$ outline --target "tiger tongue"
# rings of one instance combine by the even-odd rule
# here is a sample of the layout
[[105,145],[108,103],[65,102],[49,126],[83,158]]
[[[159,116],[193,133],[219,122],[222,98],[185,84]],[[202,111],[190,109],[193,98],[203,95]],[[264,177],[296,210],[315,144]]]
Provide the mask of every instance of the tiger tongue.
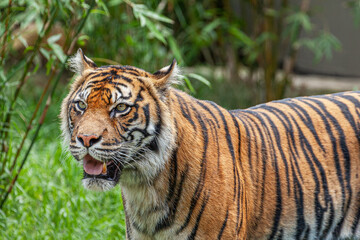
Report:
[[87,174],[94,175],[99,175],[102,173],[103,169],[103,163],[99,161],[98,161],[89,155],[87,155],[84,157],[83,164],[84,170]]

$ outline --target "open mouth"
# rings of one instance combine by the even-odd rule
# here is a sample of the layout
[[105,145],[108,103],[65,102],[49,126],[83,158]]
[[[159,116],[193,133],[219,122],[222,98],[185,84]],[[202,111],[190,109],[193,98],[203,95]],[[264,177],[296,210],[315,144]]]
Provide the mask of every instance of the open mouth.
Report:
[[122,169],[121,164],[115,164],[114,161],[102,162],[97,160],[88,154],[84,157],[83,163],[84,173],[84,179],[105,179],[103,180],[118,182],[121,172]]

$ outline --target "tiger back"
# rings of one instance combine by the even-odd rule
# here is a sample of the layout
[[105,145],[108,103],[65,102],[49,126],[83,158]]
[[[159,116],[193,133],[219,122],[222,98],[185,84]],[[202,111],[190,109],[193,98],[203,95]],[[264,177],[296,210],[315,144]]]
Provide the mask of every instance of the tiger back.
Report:
[[198,100],[170,86],[177,80],[177,70],[175,62],[153,74],[137,68],[128,66],[106,66],[98,67],[80,51],[72,59],[71,64],[78,76],[63,104],[61,116],[64,141],[75,159],[83,162],[84,173],[83,184],[86,188],[94,190],[108,190],[120,183],[126,217],[127,239],[321,239],[360,238],[359,222],[360,216],[360,181],[358,177],[360,160],[359,149],[359,128],[360,92],[352,92],[282,100],[256,106],[248,109],[229,111],[212,102]]

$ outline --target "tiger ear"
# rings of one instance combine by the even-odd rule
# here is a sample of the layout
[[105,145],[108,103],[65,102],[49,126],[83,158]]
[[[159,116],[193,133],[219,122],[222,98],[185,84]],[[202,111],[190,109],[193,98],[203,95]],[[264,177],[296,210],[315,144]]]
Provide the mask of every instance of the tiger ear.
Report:
[[82,75],[86,70],[91,69],[96,69],[97,67],[97,65],[89,58],[85,56],[81,48],[79,48],[76,54],[69,58],[68,65],[70,69],[70,70],[78,74]]
[[174,59],[170,65],[165,67],[154,73],[153,74],[153,79],[154,77],[153,83],[156,88],[163,91],[164,90],[173,84],[175,84],[179,83],[179,69],[178,69],[176,60]]

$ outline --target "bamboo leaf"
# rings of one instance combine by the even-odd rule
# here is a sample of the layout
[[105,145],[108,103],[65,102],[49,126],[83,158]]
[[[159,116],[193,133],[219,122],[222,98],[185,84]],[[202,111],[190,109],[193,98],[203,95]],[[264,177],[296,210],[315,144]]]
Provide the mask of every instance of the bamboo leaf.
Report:
[[55,55],[60,61],[60,62],[64,63],[66,58],[66,56],[62,49],[59,45],[55,43],[52,43],[48,45],[50,46],[50,47],[53,51]]
[[85,46],[85,45],[87,41],[88,39],[89,41],[89,36],[87,35],[82,35],[78,38],[77,43],[80,47],[81,46]]
[[28,52],[33,50],[34,48],[34,46],[29,46],[25,48],[24,53],[25,54]]
[[222,21],[221,19],[215,19],[215,20],[205,26],[202,31],[203,33],[207,34],[213,31],[220,25],[221,25]]
[[54,59],[55,58],[51,57],[46,64],[46,75],[50,75],[49,74],[51,70],[52,64],[53,66]]
[[147,21],[146,17],[145,17],[142,15],[138,15],[138,19],[139,17],[141,27],[144,27],[146,25],[146,21]]
[[106,5],[103,1],[99,1],[98,5],[102,8],[105,14],[103,15],[110,16],[109,10],[108,9]]
[[249,37],[242,31],[233,26],[229,29],[229,31],[230,33],[239,40],[240,40],[241,43],[247,46],[252,46],[254,45],[254,41]]
[[29,46],[25,38],[22,37],[24,36],[19,35],[18,39],[24,46],[26,48]]
[[40,47],[40,51],[47,60],[49,60],[50,56],[50,55],[49,51],[45,50],[47,49],[41,48]]
[[7,74],[6,79],[7,77],[6,81],[8,81],[17,74],[20,70],[21,69],[25,66],[26,62],[26,59],[22,59],[21,61],[11,68],[11,69]]
[[172,51],[176,59],[178,59],[179,62],[182,63],[184,62],[180,49],[178,47],[177,42],[176,44],[175,40],[171,35],[168,39],[168,41],[170,48]]
[[124,0],[111,0],[108,2],[108,6],[111,7],[113,7],[118,5],[124,2],[122,1]]
[[341,49],[341,44],[339,40],[332,34],[328,32],[324,31],[322,31],[319,36],[313,39],[302,39],[297,42],[300,47],[303,46],[307,48],[314,54],[314,58],[315,62],[319,62],[322,58],[328,59],[328,60],[332,58],[333,52],[334,51],[340,51]]
[[349,8],[351,8],[352,13],[354,18],[354,24],[357,26],[355,27],[359,27],[360,23],[360,0],[351,0],[353,1],[348,1],[347,4]]
[[188,73],[188,76],[197,80],[201,82],[209,87],[211,87],[211,84],[207,79],[200,75],[194,73],[190,73],[189,75]]
[[193,94],[196,93],[196,92],[189,79],[185,76],[181,76],[181,80],[182,78],[183,82],[184,80],[187,87]]
[[297,26],[301,26],[304,30],[308,32],[311,31],[313,27],[310,19],[309,15],[303,12],[299,11],[289,16],[286,20],[289,25]]
[[156,27],[155,24],[153,24],[150,20],[146,19],[145,23],[148,28],[150,31],[154,36],[156,38],[165,44],[166,44],[166,41],[164,37],[161,33]]
[[38,70],[40,66],[40,63],[37,63],[34,68],[32,72],[32,74],[35,74]]
[[61,37],[62,35],[60,32],[59,34],[53,35],[47,39],[47,42],[50,44],[57,42]]
[[103,10],[99,9],[94,9],[90,11],[92,12],[90,13],[94,14],[98,14],[108,16],[107,12]]
[[300,11],[293,14],[287,17],[286,20],[287,25],[286,26],[283,33],[284,36],[289,36],[290,39],[292,43],[294,43],[299,39],[301,30],[303,29],[307,32],[310,32],[313,28],[310,18],[308,14]]
[[133,10],[135,15],[135,12],[137,12],[137,14],[143,15],[148,17],[162,22],[169,23],[173,24],[173,20],[170,19],[164,16],[153,11],[150,11],[145,5],[141,4],[132,4]]

